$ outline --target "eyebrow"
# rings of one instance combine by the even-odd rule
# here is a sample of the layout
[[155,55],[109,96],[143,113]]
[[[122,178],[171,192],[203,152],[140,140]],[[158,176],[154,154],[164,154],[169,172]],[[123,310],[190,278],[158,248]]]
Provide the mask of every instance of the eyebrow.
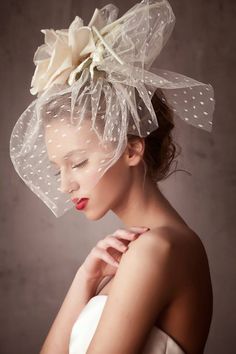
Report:
[[[75,149],[70,151],[65,155],[62,157],[65,158],[70,156],[79,151],[84,151],[85,153],[85,149]],[[55,162],[49,159],[50,162],[54,164],[57,164]]]

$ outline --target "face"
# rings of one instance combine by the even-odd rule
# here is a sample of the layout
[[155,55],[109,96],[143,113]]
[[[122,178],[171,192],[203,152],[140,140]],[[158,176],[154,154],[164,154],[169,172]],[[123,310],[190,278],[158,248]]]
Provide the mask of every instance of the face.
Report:
[[127,161],[125,152],[105,173],[104,171],[106,167],[111,162],[112,152],[112,148],[110,144],[105,145],[99,144],[99,140],[95,132],[91,130],[89,121],[84,121],[82,126],[78,129],[74,126],[56,120],[45,127],[45,140],[48,157],[55,169],[55,173],[60,179],[60,189],[62,193],[67,193],[71,199],[76,198],[89,198],[88,202],[82,211],[88,219],[95,220],[99,219],[116,206],[128,190],[132,182],[129,165]]

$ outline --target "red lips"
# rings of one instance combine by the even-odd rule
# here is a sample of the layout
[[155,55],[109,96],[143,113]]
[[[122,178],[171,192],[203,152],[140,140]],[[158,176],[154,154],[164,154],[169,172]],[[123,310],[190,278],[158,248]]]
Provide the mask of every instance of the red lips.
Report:
[[70,200],[75,204],[79,204],[77,203],[84,201],[82,200],[86,200],[90,198],[74,198]]
[[82,198],[82,200],[81,198],[77,204],[76,203],[76,208],[77,210],[81,210],[84,209],[89,199],[87,198]]

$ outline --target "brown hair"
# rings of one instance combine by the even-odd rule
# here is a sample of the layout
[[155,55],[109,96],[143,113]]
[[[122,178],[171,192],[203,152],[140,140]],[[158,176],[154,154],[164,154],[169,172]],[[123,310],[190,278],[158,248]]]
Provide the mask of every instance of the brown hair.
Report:
[[[158,128],[149,134],[145,139],[145,148],[143,157],[143,161],[146,168],[146,174],[155,182],[157,182],[165,179],[171,174],[176,171],[176,169],[169,174],[168,173],[170,170],[171,165],[174,160],[181,152],[181,147],[173,140],[172,131],[174,127],[173,115],[173,111],[168,104],[164,94],[161,89],[157,89],[154,94],[152,98],[152,104],[159,124]],[[132,135],[128,135],[128,141],[131,141],[137,139],[137,136]]]

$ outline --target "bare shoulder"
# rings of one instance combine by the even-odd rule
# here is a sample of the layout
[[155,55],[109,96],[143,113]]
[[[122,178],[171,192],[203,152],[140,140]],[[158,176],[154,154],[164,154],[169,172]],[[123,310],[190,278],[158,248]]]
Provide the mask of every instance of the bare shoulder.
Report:
[[173,249],[179,250],[183,249],[185,250],[191,248],[195,248],[196,252],[200,252],[204,251],[204,247],[202,242],[200,238],[192,229],[187,226],[183,225],[179,226],[175,226],[167,225],[169,226],[164,226],[153,229],[145,233],[149,241],[157,244],[158,245],[166,244]]
[[[143,234],[134,241],[129,244],[129,248],[133,249],[134,253],[144,254],[146,252],[154,257],[165,257],[166,261],[169,265],[175,269],[175,277],[177,274],[177,269],[180,274],[182,281],[184,278],[184,273],[188,277],[193,275],[195,273],[199,274],[201,270],[206,273],[209,273],[209,267],[207,254],[202,241],[198,235],[190,228],[184,225],[176,227],[172,226],[165,226],[150,230]],[[177,263],[179,267],[175,267]]]
[[144,248],[152,246],[154,251],[156,250],[158,252],[161,250],[168,250],[177,254],[183,254],[189,255],[185,252],[191,250],[191,254],[197,254],[200,256],[205,254],[205,249],[203,244],[200,238],[193,230],[188,227],[183,226],[179,227],[169,226],[162,226],[148,231],[144,233],[140,236],[134,241],[129,244],[129,248]]

